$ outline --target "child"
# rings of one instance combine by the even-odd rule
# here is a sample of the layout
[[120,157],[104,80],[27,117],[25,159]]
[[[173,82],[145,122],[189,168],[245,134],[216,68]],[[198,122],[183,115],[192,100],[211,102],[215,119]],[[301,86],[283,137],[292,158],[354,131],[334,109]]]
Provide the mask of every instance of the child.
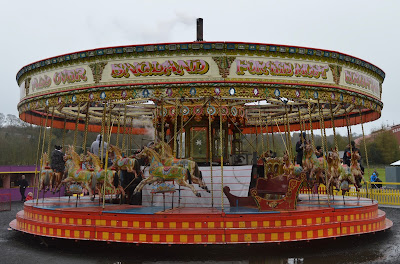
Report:
[[33,198],[33,193],[31,192],[29,192],[25,200],[26,201],[32,200]]

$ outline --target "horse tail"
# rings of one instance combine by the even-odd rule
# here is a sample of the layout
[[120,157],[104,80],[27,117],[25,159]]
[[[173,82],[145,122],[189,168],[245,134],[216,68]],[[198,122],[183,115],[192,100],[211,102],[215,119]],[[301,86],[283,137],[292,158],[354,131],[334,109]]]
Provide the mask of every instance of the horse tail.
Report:
[[191,174],[189,170],[187,169],[186,168],[186,173],[188,180],[189,184],[192,184]]
[[195,161],[195,168],[194,173],[195,171],[195,177],[200,178],[198,179],[202,179],[202,176],[200,171],[198,167],[198,165]]

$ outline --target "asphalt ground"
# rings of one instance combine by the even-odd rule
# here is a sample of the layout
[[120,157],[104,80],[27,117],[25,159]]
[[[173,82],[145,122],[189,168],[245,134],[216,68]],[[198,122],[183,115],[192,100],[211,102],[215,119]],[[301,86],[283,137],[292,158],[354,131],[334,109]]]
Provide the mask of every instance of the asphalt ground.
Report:
[[9,229],[9,223],[14,219],[17,212],[23,209],[23,202],[13,202],[11,211],[0,211],[0,264],[23,263],[47,264],[58,263],[108,263],[112,264],[139,263],[189,263],[193,264],[204,263],[251,263],[256,264],[269,263],[319,263],[327,264],[334,263],[400,263],[400,208],[386,207],[380,207],[393,222],[393,227],[387,231],[371,234],[333,239],[325,239],[316,241],[283,243],[279,245],[254,245],[248,246],[244,245],[236,246],[227,245],[215,246],[162,246],[142,245],[138,246],[129,244],[83,241],[76,242],[69,240],[42,238]]

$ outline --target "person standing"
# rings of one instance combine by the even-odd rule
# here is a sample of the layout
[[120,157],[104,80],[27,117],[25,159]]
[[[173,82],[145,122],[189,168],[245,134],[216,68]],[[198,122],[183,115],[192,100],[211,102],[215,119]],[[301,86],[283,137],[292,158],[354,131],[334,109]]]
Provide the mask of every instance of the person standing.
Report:
[[323,157],[323,153],[322,148],[321,146],[317,146],[316,149],[316,153],[315,153],[317,158],[319,158]]
[[26,189],[29,185],[26,179],[25,180],[25,175],[23,175],[22,174],[21,179],[19,182],[20,191],[21,197],[21,201],[25,201],[26,197],[25,198],[25,193]]
[[64,155],[62,152],[62,146],[55,145],[55,151],[54,149],[51,155],[51,169],[54,171],[52,172],[64,173],[65,167]]
[[[103,160],[102,161],[104,167],[106,154],[107,148],[107,144],[106,142],[102,142],[102,135],[99,134],[94,142],[92,143],[90,151],[94,154],[98,156],[101,160],[101,154],[103,154]],[[101,151],[101,147],[103,144],[103,153]],[[111,165],[110,163],[109,165]]]
[[301,135],[300,133],[300,137],[299,141],[296,144],[296,150],[297,154],[296,159],[296,163],[301,166],[302,166],[303,155],[304,147],[306,139],[306,134],[304,131]]
[[[351,141],[351,144],[349,145],[347,145],[347,147],[344,152],[343,157],[343,163],[350,167],[351,159],[351,153],[354,152],[358,151],[358,153],[360,153],[359,149],[355,147],[355,141]],[[360,161],[359,162],[360,164]]]

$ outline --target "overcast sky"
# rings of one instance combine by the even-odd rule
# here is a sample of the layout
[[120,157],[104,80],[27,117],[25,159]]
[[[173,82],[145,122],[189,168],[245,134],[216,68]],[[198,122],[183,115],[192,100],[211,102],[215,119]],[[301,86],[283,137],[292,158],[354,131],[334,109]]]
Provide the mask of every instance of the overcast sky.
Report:
[[[385,124],[400,124],[400,98],[398,90],[399,76],[396,69],[400,56],[400,1],[367,1],[336,0],[332,1],[285,1],[281,0],[245,1],[207,1],[172,0],[164,1],[132,1],[73,0],[65,1],[23,0],[21,1],[4,1],[0,12],[1,60],[0,113],[17,115],[17,105],[19,101],[19,91],[15,77],[18,71],[27,64],[50,57],[72,52],[109,46],[164,42],[194,41],[196,37],[196,17],[204,18],[204,40],[209,41],[241,41],[293,45],[332,50],[348,54],[365,60],[381,68],[387,74],[383,86],[383,111],[380,119],[364,126],[367,131]],[[352,130],[361,134],[361,126],[354,126]]]

